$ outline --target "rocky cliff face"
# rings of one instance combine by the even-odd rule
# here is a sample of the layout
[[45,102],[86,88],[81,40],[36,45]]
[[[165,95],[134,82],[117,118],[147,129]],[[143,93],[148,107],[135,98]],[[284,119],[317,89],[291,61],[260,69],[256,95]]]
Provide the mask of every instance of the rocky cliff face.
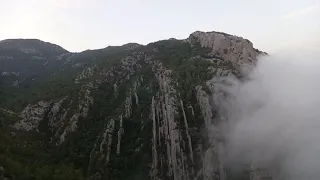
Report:
[[[78,54],[67,54],[63,50],[57,58],[62,63],[43,76],[49,79],[46,83],[47,87],[38,86],[38,82],[31,84],[32,88],[28,88],[23,93],[29,96],[36,92],[37,95],[23,99],[24,107],[19,108],[20,113],[12,122],[7,131],[30,135],[35,138],[24,140],[31,144],[35,141],[39,143],[36,148],[48,149],[58,156],[50,157],[49,164],[57,158],[63,158],[62,162],[68,164],[73,163],[76,170],[81,170],[80,176],[89,179],[145,179],[164,180],[168,179],[179,180],[222,180],[233,179],[225,162],[225,144],[223,135],[220,131],[220,126],[228,121],[218,107],[225,94],[218,84],[225,83],[224,77],[238,79],[244,77],[249,70],[256,64],[257,56],[265,54],[254,48],[251,42],[243,38],[217,32],[194,32],[186,40],[177,40],[173,39],[156,42],[144,46],[133,44],[93,51],[88,51]],[[260,167],[254,167],[253,171],[234,175],[254,180],[266,178],[256,171]],[[18,102],[22,99],[12,99],[3,102]],[[0,104],[6,108],[10,108],[9,104]],[[7,74],[13,70],[7,70],[1,74]],[[12,173],[7,173],[7,177],[13,177]],[[34,144],[27,147],[34,150]],[[55,78],[64,77],[63,81]]]

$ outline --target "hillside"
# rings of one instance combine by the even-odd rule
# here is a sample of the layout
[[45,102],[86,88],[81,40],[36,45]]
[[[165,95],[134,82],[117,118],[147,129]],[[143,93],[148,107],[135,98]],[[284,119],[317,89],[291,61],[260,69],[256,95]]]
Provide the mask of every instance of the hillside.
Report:
[[227,121],[217,107],[220,99],[226,97],[219,87],[225,77],[243,79],[256,62],[258,56],[266,54],[254,48],[252,43],[247,39],[218,32],[204,32],[196,31],[184,40],[169,39],[151,43],[145,46],[133,43],[96,50],[90,50],[79,53],[70,53],[59,46],[37,40],[0,40],[0,176],[10,179],[74,179],[141,180],[145,179],[162,180],[213,180],[252,179],[256,180],[266,178],[263,172],[259,172],[247,165],[241,165],[241,171],[234,172],[230,171],[231,166],[224,163],[224,138],[219,129],[220,124]]

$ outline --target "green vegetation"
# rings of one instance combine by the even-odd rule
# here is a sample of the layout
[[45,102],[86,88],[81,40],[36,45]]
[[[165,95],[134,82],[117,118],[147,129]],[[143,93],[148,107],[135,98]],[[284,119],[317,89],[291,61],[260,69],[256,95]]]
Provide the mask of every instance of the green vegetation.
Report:
[[191,101],[191,97],[195,88],[195,86],[199,85],[203,85],[203,87],[207,87],[203,83],[208,80],[212,78],[212,74],[208,68],[213,64],[208,61],[204,60],[200,58],[193,58],[195,59],[190,59],[185,61],[184,63],[177,67],[175,71],[174,72],[175,77],[177,78],[178,84],[178,88],[182,99],[190,102]]
[[20,83],[19,88],[10,86],[12,85],[7,86],[3,85],[2,88],[0,83],[0,87],[2,92],[0,90],[2,100],[0,103],[0,107],[7,108],[16,111],[20,111],[28,104],[32,104],[41,100],[53,100],[58,99],[64,96],[71,96],[79,90],[80,86],[74,83],[73,80],[76,72],[69,70],[71,71],[61,72],[54,75],[45,76],[41,76],[34,80],[28,79]]
[[[64,163],[63,159],[59,160],[55,159],[51,153],[43,147],[44,140],[42,136],[32,133],[21,132],[13,130],[9,126],[12,122],[16,120],[16,117],[0,111],[0,158],[0,165],[4,170],[4,177],[8,178],[12,180],[57,180],[63,179],[68,180],[70,179],[75,180],[79,180],[83,179],[83,174],[81,169],[77,168],[71,163]],[[1,179],[1,173],[0,176]]]

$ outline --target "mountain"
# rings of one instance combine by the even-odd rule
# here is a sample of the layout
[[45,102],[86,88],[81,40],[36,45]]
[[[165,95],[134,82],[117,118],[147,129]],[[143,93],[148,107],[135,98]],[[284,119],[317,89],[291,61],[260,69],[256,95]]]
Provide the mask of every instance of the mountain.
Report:
[[47,65],[51,65],[51,61],[55,61],[58,59],[57,57],[65,53],[68,53],[68,51],[59,46],[49,43],[34,39],[9,39],[7,40],[0,41],[0,71],[4,71],[6,70],[12,72],[28,73],[32,73],[32,71],[39,71],[41,70],[40,66],[45,64]]
[[0,152],[0,178],[15,179],[76,179],[141,180],[145,179],[162,180],[203,180],[260,179],[265,178],[263,173],[250,169],[250,165],[241,165],[242,171],[231,173],[229,165],[224,163],[224,138],[219,129],[220,124],[227,121],[218,110],[219,98],[225,97],[218,85],[223,77],[238,79],[244,79],[248,71],[255,65],[258,56],[267,54],[254,48],[252,43],[246,39],[219,32],[202,32],[198,31],[193,33],[186,39],[181,40],[173,39],[157,41],[144,46],[132,42],[122,46],[110,46],[104,49],[90,50],[79,53],[71,53],[58,46],[38,40],[5,40],[0,42]]

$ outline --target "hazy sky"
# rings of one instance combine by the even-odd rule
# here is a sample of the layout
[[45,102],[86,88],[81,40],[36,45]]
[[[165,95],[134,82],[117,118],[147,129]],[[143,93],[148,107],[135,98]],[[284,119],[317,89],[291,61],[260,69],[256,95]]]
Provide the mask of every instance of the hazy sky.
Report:
[[0,0],[0,39],[15,38],[36,38],[58,44],[71,51],[81,51],[87,49],[103,48],[109,45],[119,45],[131,42],[145,44],[162,39],[174,37],[180,39],[188,37],[190,33],[197,30],[206,31],[220,31],[244,37],[252,41],[256,48],[269,52],[289,46],[300,47],[316,50],[320,50],[320,0],[208,0],[89,0]]

